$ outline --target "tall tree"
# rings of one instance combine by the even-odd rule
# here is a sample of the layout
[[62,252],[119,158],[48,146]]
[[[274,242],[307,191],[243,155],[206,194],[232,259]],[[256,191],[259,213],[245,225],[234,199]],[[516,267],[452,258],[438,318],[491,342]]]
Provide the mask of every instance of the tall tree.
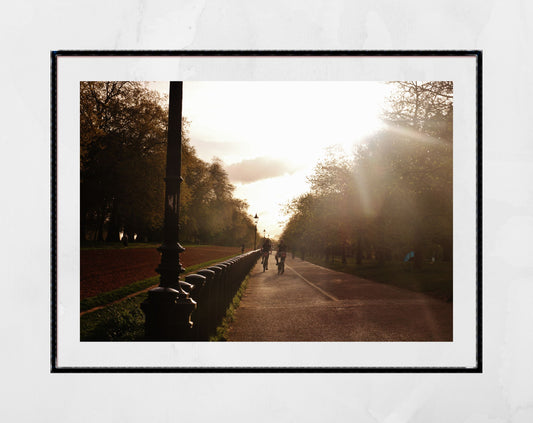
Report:
[[[143,83],[135,82],[102,81],[98,82],[81,82],[80,87],[80,144],[81,240],[91,239],[116,241],[121,230],[138,234],[139,238],[160,239],[164,207],[164,177],[168,116],[167,99]],[[183,180],[180,199],[180,234],[185,242],[218,243],[228,245],[252,244],[255,229],[252,219],[246,212],[248,205],[243,201],[233,197],[234,187],[230,182],[222,162],[216,158],[210,164],[200,159],[190,141],[188,131],[190,123],[185,117],[182,121],[182,170]]]
[[406,191],[406,195],[413,197],[416,204],[413,215],[415,220],[412,224],[414,230],[415,266],[421,267],[427,245],[431,243],[438,244],[444,251],[445,258],[451,260],[453,211],[453,81],[437,81],[423,82],[396,82],[397,90],[390,100],[390,109],[386,116],[392,138],[389,142],[399,144],[408,151],[402,155],[403,160],[393,160],[393,164],[398,175],[396,189]]
[[452,233],[452,220],[453,92],[453,84],[445,81],[423,82],[396,82],[396,90],[389,100],[389,107],[384,117],[388,124],[386,129],[368,138],[365,143],[356,149],[351,160],[333,151],[322,162],[318,163],[309,179],[311,187],[310,193],[295,200],[287,209],[289,219],[283,236],[295,243],[318,243],[326,247],[326,251],[341,251],[344,257],[347,246],[355,253],[357,263],[361,263],[364,256],[375,258],[380,264],[393,257],[402,258],[409,250],[415,250],[416,266],[420,267],[426,251],[441,249],[445,259],[451,259]]
[[[119,230],[123,229],[140,234],[146,233],[160,226],[163,189],[162,185],[167,111],[159,94],[146,88],[141,82],[81,82],[80,87],[80,131],[81,221],[85,222],[89,217],[98,221],[96,238],[103,239],[104,224],[107,224],[107,241],[118,240]],[[87,234],[82,233],[83,240]]]

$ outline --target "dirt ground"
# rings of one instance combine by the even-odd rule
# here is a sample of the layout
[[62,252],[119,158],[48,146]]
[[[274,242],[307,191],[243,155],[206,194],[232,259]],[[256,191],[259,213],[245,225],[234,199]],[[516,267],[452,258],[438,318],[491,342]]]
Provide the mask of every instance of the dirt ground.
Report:
[[[158,275],[155,270],[160,261],[160,253],[154,248],[125,248],[121,249],[98,249],[81,251],[80,264],[80,300],[125,286],[138,281]],[[202,246],[188,247],[184,253],[180,255],[180,260],[184,268],[197,264],[240,253],[240,248],[236,247]]]

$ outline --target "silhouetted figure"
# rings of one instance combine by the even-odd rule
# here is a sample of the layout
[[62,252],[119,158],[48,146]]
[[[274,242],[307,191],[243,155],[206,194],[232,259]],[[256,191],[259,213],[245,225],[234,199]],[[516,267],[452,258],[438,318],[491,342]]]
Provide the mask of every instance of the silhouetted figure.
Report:
[[276,258],[276,264],[278,267],[278,275],[283,274],[284,272],[286,253],[287,255],[287,247],[283,240],[280,240],[275,258]]
[[262,259],[261,264],[266,264],[265,269],[268,270],[268,259],[272,246],[271,242],[269,238],[265,238],[261,251],[262,253]]
[[287,247],[283,240],[280,240],[280,242],[278,246],[276,256],[275,254],[276,263],[277,265],[279,260],[282,256],[285,257],[287,252]]
[[241,254],[243,254],[245,249],[245,245],[243,244],[242,243],[241,250]]
[[122,238],[122,242],[125,248],[126,247],[128,246],[128,237],[127,233],[124,233]]

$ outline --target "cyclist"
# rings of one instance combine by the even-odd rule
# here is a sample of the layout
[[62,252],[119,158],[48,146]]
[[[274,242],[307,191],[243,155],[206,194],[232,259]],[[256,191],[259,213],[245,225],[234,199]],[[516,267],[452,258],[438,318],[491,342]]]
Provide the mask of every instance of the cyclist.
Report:
[[265,238],[261,251],[262,259],[261,263],[264,265],[264,269],[268,271],[268,260],[270,252],[272,248],[272,246],[271,242],[269,238]]
[[286,257],[287,251],[287,247],[283,240],[280,240],[278,247],[277,252],[275,256],[276,262],[277,267],[278,265],[278,273],[284,273],[284,262]]

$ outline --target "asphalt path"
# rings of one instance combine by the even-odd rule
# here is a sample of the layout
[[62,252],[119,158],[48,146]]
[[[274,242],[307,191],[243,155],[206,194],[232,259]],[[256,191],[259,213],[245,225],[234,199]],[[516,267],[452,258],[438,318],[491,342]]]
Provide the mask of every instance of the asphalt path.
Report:
[[255,266],[240,304],[234,315],[235,319],[228,332],[228,340],[236,342],[264,341],[279,342],[353,341],[372,342],[395,341],[453,341],[452,314],[452,304],[422,294],[335,271],[297,259],[287,258],[284,275],[278,275],[274,257],[270,256],[269,269],[264,273],[260,262]]

